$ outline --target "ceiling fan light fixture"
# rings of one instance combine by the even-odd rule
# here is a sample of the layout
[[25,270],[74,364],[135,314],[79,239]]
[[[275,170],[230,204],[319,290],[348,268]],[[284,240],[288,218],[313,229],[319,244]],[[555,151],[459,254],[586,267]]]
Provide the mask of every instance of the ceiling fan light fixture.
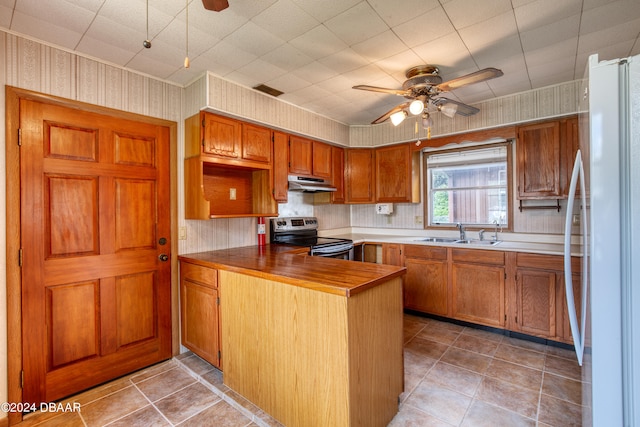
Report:
[[391,121],[394,126],[398,126],[399,124],[403,122],[407,115],[406,111],[402,110],[397,112],[396,112],[391,115],[390,118]]
[[457,111],[458,106],[456,104],[450,103],[445,103],[447,104],[440,105],[438,106],[438,110],[443,113],[446,117],[452,118],[454,117]]
[[425,107],[425,106],[422,100],[417,99],[413,101],[412,101],[409,107],[409,110],[412,115],[418,115],[422,113]]
[[427,129],[433,126],[433,121],[429,114],[430,113],[425,113],[422,117],[422,124],[424,129]]

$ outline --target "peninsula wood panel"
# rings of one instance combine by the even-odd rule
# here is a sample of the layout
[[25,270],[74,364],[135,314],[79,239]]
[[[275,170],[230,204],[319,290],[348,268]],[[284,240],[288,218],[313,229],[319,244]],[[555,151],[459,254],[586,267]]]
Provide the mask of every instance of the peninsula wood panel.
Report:
[[221,270],[219,276],[221,302],[222,350],[225,360],[224,383],[287,426],[386,426],[397,412],[399,396],[403,387],[402,333],[402,279],[395,278],[348,298],[342,296]]

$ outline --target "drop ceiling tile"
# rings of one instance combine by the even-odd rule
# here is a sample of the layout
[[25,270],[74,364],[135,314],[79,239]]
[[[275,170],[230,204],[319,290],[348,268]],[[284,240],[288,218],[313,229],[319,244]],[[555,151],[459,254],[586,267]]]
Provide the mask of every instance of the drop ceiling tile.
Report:
[[191,13],[192,8],[190,8],[189,25],[207,32],[212,36],[222,39],[244,25],[248,20],[248,18],[237,13],[235,8],[231,8],[225,9],[224,13],[219,13],[211,11],[202,11],[199,13]]
[[286,74],[285,70],[263,60],[259,58],[238,69],[239,72],[253,79],[258,83],[263,83]]
[[272,64],[287,71],[291,71],[295,69],[310,63],[313,62],[313,59],[287,42],[273,50],[260,57],[264,61]]
[[443,6],[449,18],[455,27],[459,29],[487,20],[511,10],[512,8],[510,0],[487,0],[479,1],[453,0],[443,4]]
[[580,53],[588,52],[597,53],[602,49],[605,49],[613,45],[626,46],[620,51],[625,57],[630,52],[637,39],[638,28],[640,28],[640,19],[613,27],[604,29],[600,31],[592,32],[585,34],[581,34],[579,38],[578,51]]
[[324,0],[320,1],[316,0],[293,0],[296,4],[320,22],[324,22],[346,11],[361,2],[363,0]]
[[314,99],[323,98],[331,95],[331,93],[319,87],[314,85],[315,86],[307,86],[291,93],[299,98],[299,99],[304,100],[302,104],[306,104],[310,102]]
[[290,0],[278,0],[277,2],[253,18],[251,20],[259,26],[286,41],[288,41],[301,35],[315,27],[320,23],[318,21]]
[[388,76],[388,75],[375,64],[369,64],[354,70],[343,73],[344,77],[354,82],[373,81],[378,81]]
[[16,11],[29,16],[37,21],[46,22],[55,22],[55,25],[69,32],[80,33],[84,33],[94,17],[95,13],[86,9],[65,1],[52,2],[52,1],[45,2],[36,0],[21,0],[16,3]]
[[440,68],[446,67],[457,68],[467,68],[473,66],[474,64],[467,48],[457,33],[452,33],[435,40],[431,41],[413,48],[414,52],[421,57],[426,64],[432,64],[436,65]]
[[[621,24],[634,22],[640,19],[640,7],[637,0],[619,0],[611,2],[599,7],[595,7],[584,11],[582,15],[582,20],[579,34],[583,34],[606,30]],[[635,26],[635,34],[637,37],[637,26]]]
[[497,42],[472,51],[472,55],[479,67],[483,68],[488,67],[498,67],[500,61],[506,57],[509,58],[523,54],[520,40],[518,34],[498,40]]
[[[249,20],[263,11],[270,7],[278,1],[276,0],[261,0],[257,1],[253,0],[244,0],[240,1],[236,0],[233,6],[234,12],[241,16],[245,17]],[[224,16],[228,9],[221,12],[209,11],[207,12]],[[198,0],[191,0],[196,1]]]
[[323,25],[318,25],[302,35],[291,40],[290,44],[303,52],[307,55],[314,59],[319,59],[335,53],[347,48],[347,45]]
[[549,84],[544,82],[552,81],[559,75],[564,75],[569,77],[565,81],[571,80],[574,74],[575,58],[570,56],[569,57],[559,58],[555,60],[540,64],[530,65],[528,66],[528,70],[530,78],[535,88]]
[[362,2],[352,8],[325,22],[326,27],[335,34],[349,46],[356,44],[383,32],[389,28],[368,4],[367,2]]
[[423,63],[420,57],[411,50],[406,50],[393,56],[376,61],[376,65],[397,80],[398,87],[406,78],[405,74],[407,69],[414,67]]
[[563,20],[572,16],[580,16],[582,9],[582,0],[565,0],[561,1],[555,0],[536,0],[536,1],[528,3],[519,7],[515,7],[514,11],[518,26],[521,31],[530,31]]
[[337,93],[345,91],[353,91],[352,86],[356,85],[357,83],[343,75],[338,75],[324,81],[318,83],[318,86],[328,91],[333,93]]
[[[145,32],[138,29],[129,27],[118,22],[110,20],[101,15],[98,15],[91,26],[85,34],[85,37],[88,37],[105,45],[110,45],[118,49],[131,52],[137,52],[143,49],[143,42],[146,36]],[[90,54],[101,51],[97,50],[92,52],[84,50],[82,51]],[[86,46],[83,39],[78,46]]]
[[456,32],[454,28],[442,7],[436,7],[428,12],[418,16],[404,23],[393,27],[393,30],[408,47],[414,47],[440,38],[447,35]]
[[390,29],[353,46],[352,49],[366,59],[373,62],[385,58],[396,55],[406,50],[406,46]]
[[417,15],[421,15],[440,6],[439,2],[436,0],[403,0],[401,7],[394,2],[386,0],[370,0],[369,3],[374,10],[378,13],[387,24],[392,27],[414,19]]
[[183,65],[183,58],[177,57],[172,61],[165,61],[148,55],[138,54],[127,64],[127,67],[149,75],[160,76],[160,78],[166,78],[172,74]]
[[271,80],[265,82],[266,85],[281,91],[285,93],[293,92],[309,86],[311,85],[311,83],[291,73],[288,73],[281,76]]
[[6,28],[10,28],[11,21],[13,13],[13,8],[12,10],[13,3],[9,5],[4,5],[0,4],[0,26]]
[[348,48],[319,60],[321,64],[339,74],[359,68],[368,64],[367,60],[363,58],[351,49]]
[[459,30],[460,37],[465,45],[472,54],[489,46],[502,43],[503,39],[509,39],[518,34],[518,30],[512,10],[507,12],[500,14],[482,22],[468,26]]
[[575,58],[578,45],[578,37],[576,36],[557,43],[549,44],[538,49],[527,51],[524,55],[529,66],[537,66],[551,63],[558,60],[568,58]]
[[278,37],[271,34],[251,21],[250,21],[224,39],[228,42],[242,49],[259,56],[276,48],[284,43],[284,41]]
[[520,36],[524,52],[540,49],[553,44],[560,43],[569,39],[577,38],[580,25],[580,19],[579,15],[573,15],[564,19],[541,26],[532,30],[521,32]]
[[227,71],[217,73],[223,76],[232,70],[240,68],[248,64],[257,58],[258,56],[252,53],[248,52],[233,45],[226,40],[222,40],[201,55],[204,61],[215,64],[219,67],[226,68]]
[[[141,32],[146,34],[146,3],[138,0],[106,0],[104,5],[100,10],[98,15],[121,25]],[[153,7],[153,3],[150,3],[149,10],[149,31],[150,37],[154,37],[158,33],[174,19],[174,16],[163,12]]]
[[20,33],[27,34],[40,40],[44,40],[48,43],[70,49],[75,48],[80,40],[82,34],[77,32],[72,31],[53,23],[36,18],[15,10],[12,22],[11,29]]
[[188,33],[188,43],[189,55],[195,57],[201,54],[220,41],[219,39],[210,35],[206,32],[189,25],[188,30],[184,12],[182,12],[155,36],[152,41],[161,41],[166,44],[186,53],[186,49],[187,31]]
[[317,83],[331,78],[337,75],[337,72],[316,61],[315,61],[292,72],[292,74],[312,83]]
[[102,59],[110,63],[123,66],[129,62],[143,46],[140,42],[138,50],[134,51],[123,48],[108,42],[85,35],[81,40],[77,47],[77,50],[90,56],[95,54],[95,52],[100,52]]

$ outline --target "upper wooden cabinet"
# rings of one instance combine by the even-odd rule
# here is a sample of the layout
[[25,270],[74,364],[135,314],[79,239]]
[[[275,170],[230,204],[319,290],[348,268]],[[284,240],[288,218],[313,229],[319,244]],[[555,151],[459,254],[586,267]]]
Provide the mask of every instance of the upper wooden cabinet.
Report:
[[274,198],[273,155],[272,131],[266,128],[205,112],[201,112],[185,120],[185,154],[184,169],[185,191],[185,219],[206,219],[219,217],[278,216],[277,202]]
[[399,145],[389,146],[375,149],[376,202],[403,203],[417,203],[421,200],[419,190],[420,186],[419,151],[412,152],[411,148],[409,144],[403,144]]
[[330,179],[332,167],[331,156],[331,145],[301,137],[292,135],[289,140],[289,173],[297,175]]
[[345,199],[346,203],[358,204],[375,203],[375,166],[374,162],[375,158],[373,149],[345,149],[345,186],[346,190]]
[[577,148],[577,119],[574,117],[520,126],[517,129],[518,140],[516,149],[517,155],[518,199],[558,199],[567,197],[571,169]]

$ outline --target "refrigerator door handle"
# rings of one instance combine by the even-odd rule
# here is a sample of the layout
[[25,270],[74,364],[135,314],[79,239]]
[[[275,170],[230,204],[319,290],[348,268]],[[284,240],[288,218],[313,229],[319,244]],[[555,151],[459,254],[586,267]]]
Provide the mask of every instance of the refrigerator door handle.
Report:
[[[573,288],[572,272],[571,265],[571,230],[574,204],[578,179],[580,178],[581,188],[581,197],[583,213],[586,213],[586,198],[584,180],[584,173],[580,150],[578,149],[571,178],[569,193],[567,203],[567,209],[565,221],[564,258],[565,290],[568,313],[574,345],[578,362],[581,367],[583,362],[586,312],[586,288],[587,278],[583,267],[581,305],[581,324],[578,324]],[[586,241],[586,214],[581,218],[582,230],[583,251],[586,255],[587,248],[584,244]],[[583,259],[583,266],[586,265],[586,259]]]

